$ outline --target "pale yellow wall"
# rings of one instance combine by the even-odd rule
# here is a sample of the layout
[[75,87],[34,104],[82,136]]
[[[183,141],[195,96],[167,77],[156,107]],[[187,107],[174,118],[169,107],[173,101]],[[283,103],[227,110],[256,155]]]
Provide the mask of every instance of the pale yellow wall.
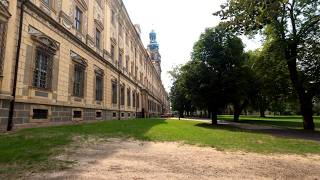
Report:
[[[147,52],[143,46],[141,40],[128,16],[121,0],[102,0],[102,7],[94,0],[83,0],[87,4],[87,9],[84,13],[83,26],[83,30],[79,37],[83,43],[87,44],[86,48],[81,47],[78,43],[73,40],[41,18],[34,18],[38,15],[28,10],[26,11],[23,26],[22,45],[21,47],[17,89],[17,97],[20,101],[37,102],[52,104],[58,104],[74,106],[80,106],[96,108],[105,108],[117,110],[119,105],[111,105],[111,79],[114,78],[118,79],[118,72],[114,69],[117,64],[113,66],[108,65],[105,61],[113,62],[107,54],[103,54],[103,51],[110,53],[110,48],[112,43],[111,38],[116,39],[115,48],[115,60],[118,60],[119,49],[123,49],[123,66],[125,67],[127,55],[129,58],[128,70],[121,70],[124,75],[129,77],[131,81],[121,75],[120,82],[124,83],[126,87],[130,87],[133,90],[137,89],[140,95],[140,107],[138,111],[141,111],[142,106],[141,91],[139,87],[146,89],[154,96],[164,104],[167,105],[166,98],[167,96],[161,81],[157,73],[150,60]],[[32,26],[40,31],[60,44],[59,52],[57,53],[55,58],[59,60],[59,72],[53,76],[58,76],[58,82],[57,91],[50,93],[50,100],[33,96],[32,87],[24,83],[26,53],[27,49],[27,45],[32,45],[34,40],[31,39],[27,29]],[[70,55],[70,50],[74,51],[82,57],[87,60],[88,66],[86,70],[87,75],[86,80],[87,86],[84,99],[82,103],[75,102],[69,100],[71,95],[69,91],[70,71],[69,67],[72,62]],[[33,0],[32,2],[48,14],[64,28],[73,34],[73,36],[78,34],[74,28],[74,9],[76,4],[82,1],[82,0],[56,0],[55,9],[45,9],[42,4],[41,0]],[[16,38],[7,38],[7,44],[3,82],[2,84],[1,91],[10,93],[10,88],[12,79],[13,65],[15,58],[15,52],[11,49],[15,49]],[[94,65],[105,71],[104,84],[104,100],[101,105],[97,105],[94,100]],[[10,1],[10,11],[12,15],[8,25],[8,37],[17,37],[18,11],[16,1]],[[99,19],[103,25],[102,37],[101,41],[102,45],[100,50],[94,47],[94,43],[89,43],[86,37],[88,34],[95,42],[95,33],[96,25],[93,19]],[[113,10],[116,15],[116,20],[114,26],[111,22],[111,13]],[[123,110],[134,112],[136,108],[124,106]],[[61,12],[67,15],[72,22],[60,17]],[[94,56],[88,49],[90,48],[98,53],[101,57]],[[123,28],[123,35],[119,36],[119,28]],[[23,90],[29,88],[28,95],[24,94]],[[138,89],[133,82],[139,83]],[[127,96],[124,103],[127,104]],[[133,64],[133,71],[130,69]],[[52,96],[57,93],[57,97]],[[139,76],[142,75],[142,80]],[[133,100],[131,97],[131,104]]]

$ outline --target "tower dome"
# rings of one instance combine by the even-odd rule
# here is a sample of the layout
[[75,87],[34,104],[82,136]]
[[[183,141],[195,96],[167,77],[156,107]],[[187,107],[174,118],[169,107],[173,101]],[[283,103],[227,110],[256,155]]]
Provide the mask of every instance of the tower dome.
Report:
[[150,44],[148,46],[149,49],[152,50],[158,50],[159,48],[159,44],[158,44],[156,39],[157,37],[157,35],[153,29],[149,34]]

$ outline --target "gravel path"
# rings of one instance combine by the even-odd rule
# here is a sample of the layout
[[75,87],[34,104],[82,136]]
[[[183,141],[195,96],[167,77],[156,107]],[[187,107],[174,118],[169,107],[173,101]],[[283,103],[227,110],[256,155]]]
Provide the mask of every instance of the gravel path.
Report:
[[212,148],[184,145],[177,143],[161,143],[134,141],[115,139],[111,139],[106,142],[94,140],[87,142],[75,144],[69,150],[68,155],[64,155],[56,158],[67,160],[72,160],[78,162],[73,168],[65,171],[34,175],[29,179],[112,179],[126,179],[139,180],[150,179],[154,180],[173,179],[258,179],[320,179],[320,156],[310,155],[306,156],[288,155],[264,155],[252,153],[232,152],[228,152],[218,151]]

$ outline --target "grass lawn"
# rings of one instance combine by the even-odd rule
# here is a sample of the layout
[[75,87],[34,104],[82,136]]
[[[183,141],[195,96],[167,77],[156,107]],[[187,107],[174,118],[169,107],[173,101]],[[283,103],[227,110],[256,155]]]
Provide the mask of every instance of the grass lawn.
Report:
[[156,119],[138,119],[127,121],[110,121],[87,124],[83,124],[21,130],[12,134],[0,135],[0,177],[7,177],[13,174],[14,177],[26,172],[36,172],[44,170],[55,170],[61,168],[66,168],[70,162],[65,162],[52,159],[51,157],[55,156],[62,152],[64,147],[73,142],[74,137],[87,137],[108,138],[112,137],[129,138],[151,141],[175,141],[204,146],[216,147],[218,150],[241,151],[263,153],[290,153],[299,154],[316,153],[320,154],[320,143],[315,141],[288,139],[242,130],[225,126],[213,127],[207,123],[191,121],[166,120]]
[[[277,126],[295,129],[303,129],[303,121],[301,116],[267,116],[266,118],[262,118],[258,116],[240,116],[240,122],[252,124],[264,125],[268,125]],[[320,116],[314,116],[314,121],[316,128],[316,130],[320,130]],[[219,120],[233,120],[233,116],[231,115],[221,115],[217,118],[219,118]]]

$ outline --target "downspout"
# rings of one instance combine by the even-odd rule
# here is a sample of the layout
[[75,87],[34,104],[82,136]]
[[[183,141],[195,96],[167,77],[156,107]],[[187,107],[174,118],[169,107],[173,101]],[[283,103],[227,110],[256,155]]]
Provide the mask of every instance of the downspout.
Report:
[[14,75],[12,91],[12,99],[10,102],[9,113],[8,118],[7,131],[11,131],[12,130],[14,125],[13,122],[14,109],[16,96],[16,90],[18,73],[18,69],[20,54],[21,45],[22,35],[23,22],[24,14],[24,5],[30,0],[21,0],[20,15],[19,32],[18,36],[19,35],[18,39],[16,57],[15,64]]
[[120,65],[120,62],[118,62],[118,70],[119,68],[118,77],[118,94],[119,98],[118,107],[118,120],[121,120],[121,85],[120,76],[121,78],[120,73],[120,67],[119,69]]

